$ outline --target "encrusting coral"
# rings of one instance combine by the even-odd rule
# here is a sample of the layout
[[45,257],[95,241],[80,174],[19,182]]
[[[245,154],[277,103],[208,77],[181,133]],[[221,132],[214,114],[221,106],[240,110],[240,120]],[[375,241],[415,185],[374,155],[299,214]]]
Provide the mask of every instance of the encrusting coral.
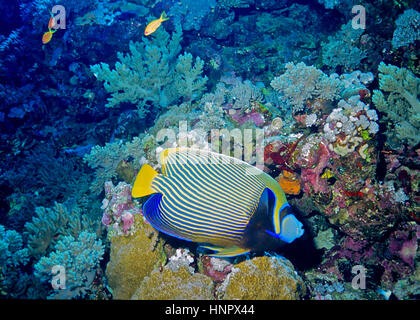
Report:
[[278,181],[283,190],[286,194],[297,195],[300,193],[301,188],[301,184],[297,174],[294,173],[284,169],[280,175],[279,174]]
[[156,269],[142,281],[140,286],[131,298],[137,300],[213,300],[213,282],[208,276],[198,273],[191,274],[188,270],[186,266],[181,266],[176,272],[166,267],[162,270]]
[[301,278],[297,274],[291,262],[283,257],[275,256],[263,256],[244,261],[234,266],[231,272],[219,289],[222,291],[223,299],[230,300],[234,299],[247,300],[295,300],[300,298],[305,294],[306,290],[305,286]]
[[162,240],[157,240],[157,231],[153,229],[150,225],[145,223],[141,215],[134,215],[134,234],[129,237],[122,235],[116,235],[112,237],[111,244],[110,261],[107,266],[106,273],[109,284],[112,290],[114,299],[130,299],[139,287],[143,279],[147,276],[157,267],[166,262],[166,257],[163,251],[162,244]]

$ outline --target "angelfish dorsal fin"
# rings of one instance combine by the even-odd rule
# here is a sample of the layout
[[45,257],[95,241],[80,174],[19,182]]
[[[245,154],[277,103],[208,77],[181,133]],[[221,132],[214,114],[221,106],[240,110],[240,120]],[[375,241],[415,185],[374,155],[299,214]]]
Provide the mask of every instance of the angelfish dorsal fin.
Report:
[[158,173],[148,164],[144,164],[137,175],[134,185],[132,189],[132,196],[135,197],[143,197],[152,194],[157,192],[151,188],[151,185],[154,177],[158,175]]

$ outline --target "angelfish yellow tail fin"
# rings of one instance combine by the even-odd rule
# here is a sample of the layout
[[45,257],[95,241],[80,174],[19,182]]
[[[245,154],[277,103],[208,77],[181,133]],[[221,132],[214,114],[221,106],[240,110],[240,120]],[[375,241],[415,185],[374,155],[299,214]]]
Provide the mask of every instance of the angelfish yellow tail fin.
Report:
[[169,20],[169,16],[168,18],[165,11],[163,11],[160,17],[160,20],[163,21]]
[[148,164],[144,164],[137,175],[134,185],[132,189],[132,196],[135,197],[143,197],[157,192],[150,188],[154,177],[159,174]]

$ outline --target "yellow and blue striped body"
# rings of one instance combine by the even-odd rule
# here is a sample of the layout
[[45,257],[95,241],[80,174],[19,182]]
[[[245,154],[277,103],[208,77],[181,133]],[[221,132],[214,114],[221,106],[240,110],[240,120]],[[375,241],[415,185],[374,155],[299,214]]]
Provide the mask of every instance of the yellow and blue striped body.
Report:
[[[263,193],[268,187],[274,195],[275,203],[272,209],[273,213],[268,219],[272,219],[274,234],[279,234],[281,230],[280,208],[288,204],[285,195],[278,183],[267,174],[244,162],[221,154],[185,148],[176,148],[163,151],[161,155],[162,171],[163,175],[153,174],[148,193],[154,193],[143,206],[143,212],[146,218],[154,228],[169,235],[185,240],[214,245],[205,247],[220,252],[215,256],[232,256],[248,252],[250,248],[244,248],[244,235],[248,226],[260,203],[260,199]],[[133,189],[133,196],[142,196],[136,193],[137,179]]]

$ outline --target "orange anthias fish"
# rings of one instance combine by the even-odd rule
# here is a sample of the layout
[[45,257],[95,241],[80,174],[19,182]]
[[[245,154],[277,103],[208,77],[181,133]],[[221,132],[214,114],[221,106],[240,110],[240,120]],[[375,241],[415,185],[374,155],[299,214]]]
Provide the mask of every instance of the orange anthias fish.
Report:
[[55,20],[53,16],[52,15],[49,21],[48,26],[49,31],[44,33],[43,37],[42,38],[42,43],[45,44],[49,42],[52,38],[53,32],[54,34],[57,30],[52,31],[51,29],[55,26]]
[[55,25],[55,20],[53,16],[51,16],[51,17],[48,24],[48,29],[52,29]]
[[53,33],[54,33],[58,30],[51,31],[51,29],[49,29],[49,31],[44,33],[43,37],[42,38],[42,43],[45,44],[49,42],[52,38]]
[[147,25],[144,32],[144,35],[147,36],[155,32],[160,26],[163,21],[169,20],[169,19],[166,14],[165,11],[163,11],[159,19],[154,20]]

